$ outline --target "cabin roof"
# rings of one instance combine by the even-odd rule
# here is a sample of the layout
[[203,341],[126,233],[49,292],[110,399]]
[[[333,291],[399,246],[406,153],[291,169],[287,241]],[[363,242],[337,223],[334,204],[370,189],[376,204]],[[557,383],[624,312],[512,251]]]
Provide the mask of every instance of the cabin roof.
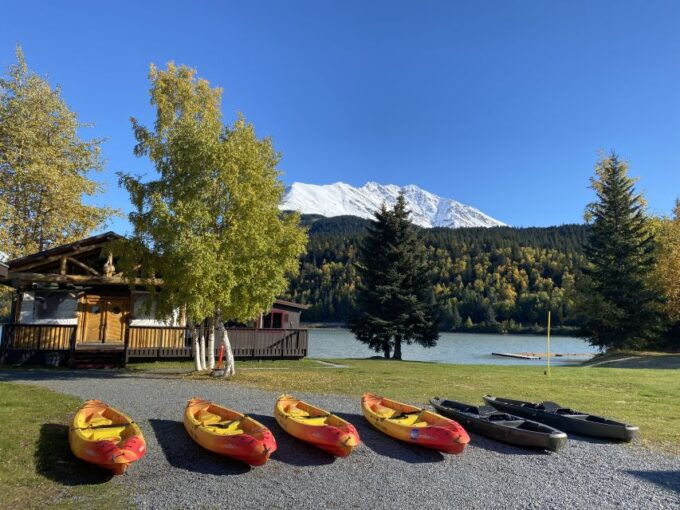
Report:
[[11,260],[7,263],[10,269],[15,272],[23,266],[27,264],[37,262],[43,259],[57,255],[67,254],[89,246],[95,247],[107,242],[122,238],[122,236],[114,232],[110,231],[66,244],[61,245],[33,254]]
[[276,299],[274,303],[274,306],[278,305],[282,306],[286,306],[299,309],[301,310],[305,310],[309,308],[309,305],[297,303],[281,299]]
[[[5,279],[10,271],[14,273],[21,272],[22,267],[26,266],[35,267],[36,263],[40,264],[42,260],[52,259],[59,256],[67,256],[71,253],[76,252],[82,253],[84,248],[92,247],[94,249],[108,242],[123,238],[122,236],[112,231],[103,233],[70,243],[58,246],[33,254],[11,260],[5,263],[0,262],[0,278]],[[306,310],[310,306],[281,299],[276,299],[273,306],[277,305],[302,310]],[[99,283],[112,283],[107,281],[103,281]],[[126,283],[122,278],[120,283]],[[6,286],[12,283],[7,281]]]

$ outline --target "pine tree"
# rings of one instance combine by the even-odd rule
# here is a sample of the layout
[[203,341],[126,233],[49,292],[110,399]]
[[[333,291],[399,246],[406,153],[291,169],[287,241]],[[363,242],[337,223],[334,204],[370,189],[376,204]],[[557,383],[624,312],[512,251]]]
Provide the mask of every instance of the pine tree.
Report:
[[393,209],[389,210],[384,206],[377,212],[360,250],[357,267],[361,280],[357,290],[356,300],[359,313],[351,322],[350,326],[357,339],[367,344],[377,352],[382,351],[387,359],[393,351],[393,359],[402,359],[402,343],[417,343],[425,347],[435,346],[439,336],[436,314],[437,303],[432,303],[432,287],[423,244],[409,220],[409,214],[404,197],[399,196]]
[[586,211],[586,218],[592,226],[585,252],[588,262],[579,283],[578,308],[583,318],[583,332],[592,344],[604,348],[640,348],[660,334],[662,327],[660,307],[661,299],[651,286],[650,275],[656,263],[656,245],[645,210],[644,198],[634,190],[635,180],[627,175],[628,166],[613,153],[596,164],[596,176],[590,180],[597,197],[597,201],[589,205]]

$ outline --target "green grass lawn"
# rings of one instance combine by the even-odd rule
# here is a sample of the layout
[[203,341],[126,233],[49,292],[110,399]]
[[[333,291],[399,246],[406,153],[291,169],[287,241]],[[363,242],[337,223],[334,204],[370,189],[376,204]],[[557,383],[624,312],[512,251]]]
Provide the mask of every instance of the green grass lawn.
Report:
[[74,397],[59,394],[39,387],[7,383],[0,383],[0,423],[2,430],[0,437],[0,483],[2,508],[62,508],[105,509],[128,508],[122,497],[124,489],[118,480],[113,480],[112,475],[105,471],[80,461],[73,456],[68,445],[68,418],[82,402]]
[[[186,373],[194,370],[194,362],[191,360],[173,360],[166,361],[132,362],[127,364],[126,369],[133,372],[152,372],[156,371],[161,372],[169,372]],[[271,368],[280,369],[284,368],[288,369],[307,368],[318,368],[322,364],[310,359],[303,359],[301,360],[240,360],[236,361],[236,369],[262,369]]]
[[452,365],[417,362],[370,360],[343,360],[333,360],[350,368],[326,368],[309,360],[300,361],[261,362],[261,368],[271,367],[279,370],[247,370],[256,366],[258,362],[237,363],[237,374],[231,381],[244,385],[282,392],[306,391],[328,394],[345,394],[357,396],[357,410],[359,410],[359,396],[364,392],[369,391],[413,403],[425,404],[431,396],[447,397],[471,403],[481,403],[484,394],[539,401],[552,400],[573,408],[609,417],[640,426],[642,442],[662,449],[680,453],[680,374],[675,370],[598,368],[594,367],[553,367],[550,378],[544,374],[544,366]]

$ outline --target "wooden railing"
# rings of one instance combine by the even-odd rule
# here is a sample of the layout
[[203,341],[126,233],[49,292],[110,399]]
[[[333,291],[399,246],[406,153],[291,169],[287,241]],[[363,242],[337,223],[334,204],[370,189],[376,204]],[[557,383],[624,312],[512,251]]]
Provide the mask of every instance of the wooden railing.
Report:
[[76,325],[55,325],[21,324],[13,323],[2,325],[2,335],[0,341],[0,361],[5,361],[9,353],[18,354],[28,356],[41,351],[64,351],[71,352],[75,346]]
[[265,358],[288,357],[293,358],[306,356],[308,345],[308,331],[304,329],[262,329],[240,328],[229,328],[227,331],[235,357],[244,358]]
[[[308,331],[304,329],[263,329],[241,328],[226,328],[235,358],[297,358],[307,356]],[[193,353],[192,331],[188,328],[177,327],[130,326],[128,330],[126,341],[128,358],[139,358],[191,357]],[[219,342],[216,341],[216,354],[219,350]]]
[[[228,328],[227,332],[236,358],[300,358],[307,355],[308,341],[308,331],[304,329],[270,329]],[[190,328],[182,327],[126,326],[124,347],[127,359],[134,358],[190,358],[193,354],[191,332]],[[51,351],[68,351],[70,359],[76,348],[76,326],[19,324],[3,324],[0,348],[0,360],[5,360],[8,353]],[[216,341],[216,354],[219,350],[219,342]],[[102,343],[102,350],[110,346]]]
[[175,358],[192,357],[192,352],[190,342],[190,330],[185,327],[174,327],[166,326],[162,327],[152,326],[129,326],[126,331],[125,345],[127,359],[132,358],[163,358],[171,357]]
[[9,349],[20,350],[68,350],[74,333],[76,329],[76,325],[62,325],[2,324],[2,342],[0,345],[1,350]]

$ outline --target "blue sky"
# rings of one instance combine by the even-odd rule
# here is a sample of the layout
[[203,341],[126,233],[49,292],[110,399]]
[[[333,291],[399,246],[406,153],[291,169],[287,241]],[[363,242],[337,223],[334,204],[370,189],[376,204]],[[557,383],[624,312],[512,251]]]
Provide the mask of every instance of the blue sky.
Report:
[[[680,189],[680,2],[644,1],[335,1],[255,2],[12,2],[3,6],[0,36],[0,66],[12,64],[15,43],[21,43],[30,66],[63,88],[63,96],[83,121],[96,123],[82,135],[105,137],[106,172],[97,177],[107,185],[107,192],[95,201],[130,211],[126,192],[118,189],[115,172],[152,173],[148,160],[134,158],[130,115],[151,124],[154,114],[148,102],[148,65],[172,61],[197,67],[199,75],[224,88],[223,111],[228,122],[241,110],[262,135],[270,135],[281,152],[285,182],[333,183],[340,180],[358,186],[369,180],[385,183],[412,184],[477,207],[500,220],[519,226],[581,222],[584,205],[593,197],[587,185],[599,150],[616,149],[629,163],[654,213],[668,214]],[[112,228],[123,233],[129,228],[125,219],[113,221]]]

